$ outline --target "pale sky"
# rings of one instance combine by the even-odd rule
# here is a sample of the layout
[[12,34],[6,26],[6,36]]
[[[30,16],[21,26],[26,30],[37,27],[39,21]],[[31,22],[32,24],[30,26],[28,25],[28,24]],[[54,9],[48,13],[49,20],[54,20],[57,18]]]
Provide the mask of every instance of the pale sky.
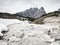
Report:
[[36,7],[41,8],[39,7],[44,7],[45,10],[48,14],[48,12],[52,12],[59,9],[60,7],[60,0],[0,0],[0,12],[3,12],[14,13],[23,11],[32,7]]

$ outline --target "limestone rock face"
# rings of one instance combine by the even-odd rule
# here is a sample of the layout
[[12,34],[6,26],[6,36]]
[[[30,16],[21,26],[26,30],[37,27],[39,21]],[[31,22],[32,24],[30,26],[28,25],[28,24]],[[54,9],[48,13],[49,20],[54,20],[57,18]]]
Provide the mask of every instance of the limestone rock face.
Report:
[[26,10],[22,12],[16,13],[18,15],[25,17],[36,18],[34,19],[38,18],[43,15],[46,14],[46,13],[43,7],[39,8],[41,9],[35,8],[31,8]]

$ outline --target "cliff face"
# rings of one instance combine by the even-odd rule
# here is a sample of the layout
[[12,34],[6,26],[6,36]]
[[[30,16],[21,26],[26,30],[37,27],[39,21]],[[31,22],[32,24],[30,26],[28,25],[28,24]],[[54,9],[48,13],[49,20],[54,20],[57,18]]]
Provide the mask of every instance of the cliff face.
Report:
[[31,8],[26,10],[22,12],[16,13],[17,15],[25,17],[36,18],[34,19],[38,18],[43,15],[46,14],[46,13],[43,7],[39,8],[41,9],[35,8]]

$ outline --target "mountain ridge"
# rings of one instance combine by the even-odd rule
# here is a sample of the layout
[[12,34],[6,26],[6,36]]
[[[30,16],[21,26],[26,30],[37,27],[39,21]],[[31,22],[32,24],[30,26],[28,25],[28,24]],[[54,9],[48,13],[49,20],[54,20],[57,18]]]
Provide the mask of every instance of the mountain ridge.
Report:
[[42,21],[46,18],[55,16],[56,17],[60,17],[60,11],[55,11],[53,12],[48,13],[44,15],[43,15],[34,21],[33,23],[38,24],[43,24],[44,22]]
[[16,13],[17,15],[25,17],[35,18],[36,19],[45,14],[46,14],[46,13],[43,7],[39,8],[41,9],[36,8],[32,8],[25,10],[26,11]]

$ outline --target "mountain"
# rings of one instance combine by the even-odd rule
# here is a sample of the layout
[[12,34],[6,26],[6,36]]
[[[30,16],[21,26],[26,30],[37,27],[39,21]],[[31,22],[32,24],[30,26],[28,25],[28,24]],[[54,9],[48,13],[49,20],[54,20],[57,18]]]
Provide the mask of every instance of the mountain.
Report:
[[39,8],[41,9],[35,8],[31,8],[21,12],[19,12],[15,14],[6,13],[0,12],[0,18],[9,19],[13,19],[26,20],[33,21],[43,15],[47,13],[45,12],[43,7]]
[[43,15],[34,21],[33,23],[39,24],[48,23],[60,23],[60,11],[53,11],[55,12],[51,12],[47,14]]
[[0,12],[0,18],[9,19],[14,19],[25,20],[34,21],[35,19],[34,18],[24,17],[19,16],[19,15],[7,13]]
[[32,8],[25,10],[26,11],[15,13],[20,16],[33,18],[36,19],[45,14],[46,14],[46,13],[43,7],[39,8],[41,9],[36,8]]
[[57,10],[60,11],[60,8]]
[[[21,21],[21,20],[16,20],[21,18],[21,16],[15,15],[15,14],[9,14],[9,13],[0,13],[0,16],[1,18],[8,18],[8,19],[0,19],[0,45],[60,45],[60,11],[54,11],[54,12],[50,12],[50,13],[41,16],[33,22],[36,23],[36,24],[31,24],[31,23],[29,23],[29,21]],[[37,24],[38,22],[39,24]],[[43,24],[40,24],[43,23]],[[15,17],[15,16],[17,16]],[[18,18],[19,17],[19,18]],[[22,17],[23,18],[23,17]],[[10,18],[10,19],[9,19]],[[15,19],[14,18],[15,18]]]

